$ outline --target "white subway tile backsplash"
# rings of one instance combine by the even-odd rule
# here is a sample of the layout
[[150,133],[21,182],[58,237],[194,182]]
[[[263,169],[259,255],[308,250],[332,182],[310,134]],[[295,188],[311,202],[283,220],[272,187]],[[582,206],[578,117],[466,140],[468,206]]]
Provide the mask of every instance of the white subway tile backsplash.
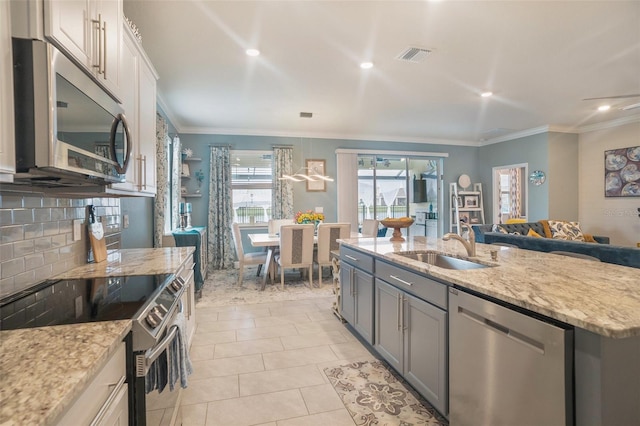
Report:
[[121,230],[120,217],[120,200],[116,198],[89,198],[77,199],[52,197],[47,195],[28,193],[19,196],[14,192],[0,192],[0,252],[2,263],[0,263],[0,298],[9,295],[68,270],[86,263],[89,256],[89,247],[86,223],[83,224],[81,240],[73,241],[73,219],[81,219],[84,223],[87,217],[87,205],[92,204],[96,206],[98,218],[104,225],[109,250],[120,248],[120,234]]

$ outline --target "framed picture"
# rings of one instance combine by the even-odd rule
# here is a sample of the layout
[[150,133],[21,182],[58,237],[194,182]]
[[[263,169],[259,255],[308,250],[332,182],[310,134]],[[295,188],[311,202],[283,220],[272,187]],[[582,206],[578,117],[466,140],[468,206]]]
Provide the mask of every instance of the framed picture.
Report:
[[[306,164],[307,176],[313,177],[314,175],[325,176],[325,171],[326,161],[321,159],[307,159]],[[316,180],[307,180],[306,185],[306,190],[309,192],[321,192],[326,191],[326,181],[322,179],[316,178]]]
[[604,172],[605,188],[605,197],[640,197],[640,146],[630,147],[604,151],[605,157],[605,168]]
[[458,209],[463,207],[463,200],[461,196],[457,196],[456,198],[454,195],[454,197],[456,201]]
[[464,197],[464,207],[467,208],[476,208],[480,205],[478,203],[479,199],[477,195],[470,195]]

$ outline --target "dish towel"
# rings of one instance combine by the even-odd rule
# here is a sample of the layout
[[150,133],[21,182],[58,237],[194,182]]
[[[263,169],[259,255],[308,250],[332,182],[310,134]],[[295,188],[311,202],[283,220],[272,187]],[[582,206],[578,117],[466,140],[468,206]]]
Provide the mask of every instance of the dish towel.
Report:
[[158,392],[162,392],[168,383],[168,362],[167,351],[164,351],[151,365],[145,377],[145,392],[148,394],[158,388]]
[[178,327],[178,331],[175,338],[171,343],[168,349],[168,381],[170,390],[173,391],[176,382],[180,379],[180,385],[183,389],[187,387],[188,377],[192,372],[192,366],[189,355],[184,330],[186,330],[186,319],[183,312],[179,312],[176,317],[174,325]]

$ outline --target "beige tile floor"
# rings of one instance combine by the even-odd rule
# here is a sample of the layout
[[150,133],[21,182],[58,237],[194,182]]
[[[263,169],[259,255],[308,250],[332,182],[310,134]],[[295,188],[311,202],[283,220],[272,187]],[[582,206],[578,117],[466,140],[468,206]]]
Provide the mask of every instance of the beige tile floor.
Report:
[[330,311],[332,297],[260,304],[228,306],[212,308],[196,307],[197,328],[190,354],[194,369],[187,389],[183,390],[181,406],[182,425],[197,426],[267,425],[276,426],[314,425],[351,426],[355,424],[322,371],[325,367],[343,364],[348,361],[374,359],[368,351]]

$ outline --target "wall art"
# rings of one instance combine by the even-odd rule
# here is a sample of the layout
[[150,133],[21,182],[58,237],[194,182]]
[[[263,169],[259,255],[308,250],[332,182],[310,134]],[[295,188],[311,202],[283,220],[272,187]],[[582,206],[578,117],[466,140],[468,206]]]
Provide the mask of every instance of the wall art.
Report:
[[605,151],[605,197],[640,197],[640,146],[636,146]]

